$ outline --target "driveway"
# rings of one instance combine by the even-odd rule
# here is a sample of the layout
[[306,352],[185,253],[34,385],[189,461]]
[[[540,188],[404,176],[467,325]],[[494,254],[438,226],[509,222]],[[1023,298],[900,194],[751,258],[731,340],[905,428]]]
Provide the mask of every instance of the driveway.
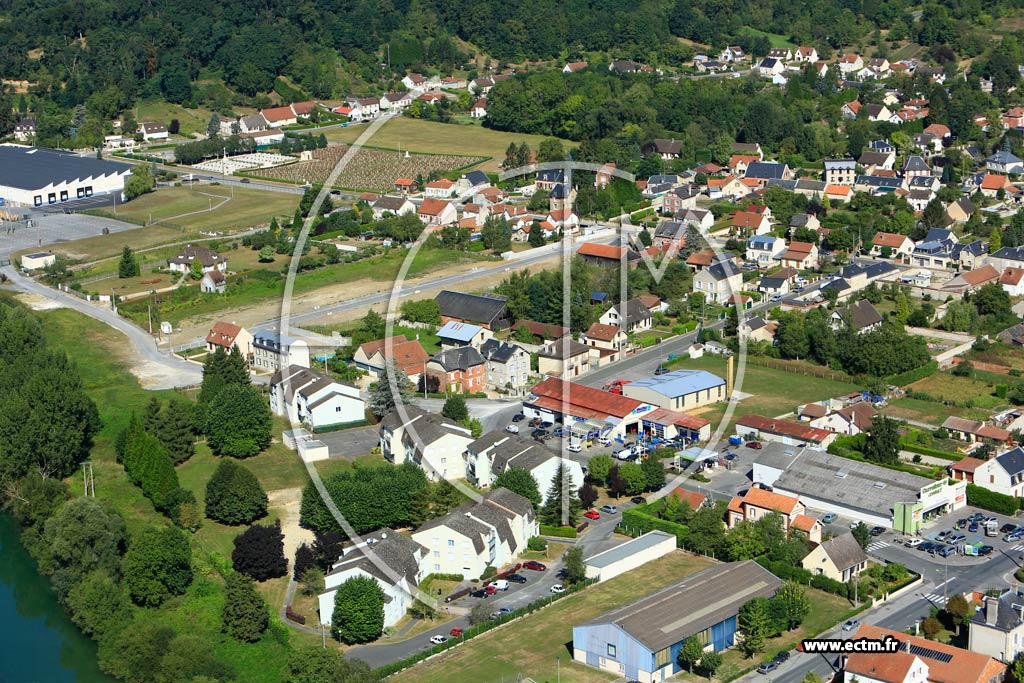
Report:
[[359,456],[369,454],[373,448],[379,444],[379,432],[377,426],[365,426],[341,431],[316,434],[315,437],[327,445],[330,458],[342,458],[351,460]]

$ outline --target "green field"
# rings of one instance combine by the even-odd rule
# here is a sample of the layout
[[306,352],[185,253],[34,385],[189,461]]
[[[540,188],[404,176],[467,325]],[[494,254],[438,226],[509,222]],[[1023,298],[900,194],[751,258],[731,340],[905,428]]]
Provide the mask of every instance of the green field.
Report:
[[586,683],[615,680],[613,676],[571,661],[571,627],[650,593],[712,564],[711,560],[680,551],[676,552],[609,581],[592,586],[510,625],[490,631],[427,662],[421,663],[388,679],[396,683],[448,683],[454,681],[470,681],[482,683],[514,682],[519,673],[536,681],[556,681],[556,667],[563,683]]
[[756,36],[763,36],[768,37],[772,48],[794,48],[798,47],[796,43],[792,42],[789,38],[783,35],[770,33],[757,29],[749,27],[744,27],[741,32]]
[[953,408],[936,402],[907,398],[899,398],[892,402],[882,411],[889,416],[919,421],[938,426],[948,417],[952,415],[974,420],[983,421],[991,417],[991,412],[976,408]]
[[[138,122],[147,122],[152,121],[167,124],[173,119],[177,119],[180,124],[180,135],[186,135],[197,133],[205,134],[213,112],[209,109],[202,107],[192,109],[162,101],[151,101],[141,100],[136,103],[136,116]],[[255,109],[242,107],[243,108],[233,108],[234,113],[240,115],[247,115],[255,112]]]
[[[116,216],[131,221],[144,221],[148,224],[163,221],[185,230],[226,231],[240,230],[269,223],[272,217],[291,218],[298,204],[299,196],[293,194],[217,185],[192,185],[194,186],[162,187],[153,192],[143,195],[117,207]],[[225,200],[229,200],[214,211],[207,210]]]
[[[370,146],[428,153],[492,157],[480,166],[482,170],[496,172],[500,163],[504,160],[506,150],[510,142],[521,143],[525,141],[534,152],[546,136],[508,133],[488,129],[478,125],[466,125],[446,124],[402,117],[398,117],[385,123],[366,144]],[[330,141],[352,143],[367,129],[365,125],[330,130],[325,133]],[[562,141],[566,148],[576,148],[576,143]]]
[[[290,257],[278,255],[273,263],[245,273],[239,278],[229,277],[226,294],[216,296],[202,295],[195,284],[163,295],[158,311],[161,320],[177,323],[187,318],[216,313],[226,309],[252,305],[282,299],[286,277],[281,268],[286,268]],[[393,249],[386,254],[349,263],[341,263],[297,273],[292,295],[299,295],[328,286],[357,282],[363,280],[378,282],[394,282],[408,253],[403,249]],[[467,263],[492,261],[491,257],[475,253],[462,253],[439,248],[419,250],[406,276],[414,278],[441,268]],[[119,310],[139,324],[147,320],[148,299],[123,305]],[[235,270],[232,260],[232,253],[249,254],[248,250],[225,253],[230,270]]]
[[[737,377],[736,389],[751,396],[740,401],[733,414],[733,420],[749,413],[773,417],[794,411],[798,405],[844,395],[862,388],[849,382],[832,380],[748,364],[746,364],[742,384]],[[725,378],[726,362],[722,357],[707,355],[699,359],[677,358],[667,364],[673,369],[681,368],[706,370]],[[716,426],[723,416],[727,404],[720,402],[703,411],[690,411],[709,419]]]

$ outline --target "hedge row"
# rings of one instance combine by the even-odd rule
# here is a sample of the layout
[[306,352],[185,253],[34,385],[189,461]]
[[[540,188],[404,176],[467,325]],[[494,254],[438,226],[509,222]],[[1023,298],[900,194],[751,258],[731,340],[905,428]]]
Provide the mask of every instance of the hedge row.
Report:
[[630,535],[639,535],[654,530],[660,530],[674,535],[677,540],[677,547],[685,549],[688,538],[688,526],[659,518],[648,511],[650,504],[645,504],[623,511],[620,526],[626,530]]
[[381,679],[388,677],[438,653],[458,645],[462,642],[482,634],[496,627],[520,617],[531,613],[556,601],[566,597],[595,583],[596,579],[588,579],[573,587],[566,586],[565,593],[546,596],[497,619],[490,619],[480,624],[464,629],[462,638],[452,638],[440,645],[433,646],[426,650],[399,661],[386,665],[375,670]]
[[372,423],[364,418],[363,420],[359,420],[325,425],[321,425],[314,427],[312,431],[316,434],[350,429],[358,427],[368,426]]
[[420,584],[426,584],[433,580],[450,581],[456,581],[460,582],[464,580],[464,576],[461,574],[431,573],[424,577]]
[[849,589],[846,583],[834,580],[822,575],[814,575],[809,571],[801,567],[790,565],[781,561],[773,561],[763,558],[758,558],[756,562],[782,580],[791,580],[801,584],[808,584],[812,587],[830,593],[846,597]]
[[904,450],[914,453],[931,456],[955,462],[961,460],[964,456],[959,454],[914,444],[907,444],[901,439],[900,447]]
[[884,378],[885,383],[897,386],[903,386],[928,377],[938,371],[939,365],[937,361],[932,360],[924,366]]
[[1018,504],[1015,497],[995,492],[968,482],[967,487],[967,504],[995,512],[1007,515],[1014,515],[1018,508]]
[[564,538],[576,538],[578,535],[577,529],[572,527],[566,527],[541,524],[540,527],[540,536],[550,536]]

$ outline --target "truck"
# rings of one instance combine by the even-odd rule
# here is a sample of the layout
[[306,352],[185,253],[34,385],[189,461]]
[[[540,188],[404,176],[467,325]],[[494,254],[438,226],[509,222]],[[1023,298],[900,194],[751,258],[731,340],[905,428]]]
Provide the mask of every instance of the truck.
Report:
[[997,520],[990,520],[984,523],[985,533],[986,537],[993,537],[998,535],[999,531],[999,525]]

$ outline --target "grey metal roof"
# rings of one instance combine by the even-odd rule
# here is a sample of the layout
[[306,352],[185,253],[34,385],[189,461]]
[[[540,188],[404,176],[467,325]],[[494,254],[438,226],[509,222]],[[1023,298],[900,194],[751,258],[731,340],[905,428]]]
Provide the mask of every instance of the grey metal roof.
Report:
[[791,493],[819,499],[825,497],[839,504],[873,513],[890,513],[896,503],[917,502],[922,488],[932,483],[931,479],[881,467],[870,463],[852,460],[832,455],[818,449],[808,447],[801,449],[775,483],[775,488]]
[[467,172],[466,179],[474,186],[489,184],[489,178],[484,172],[477,170]]
[[516,353],[522,350],[525,352],[521,347],[513,343],[501,341],[491,338],[482,344],[480,350],[481,354],[486,360],[493,361],[497,363],[506,363],[514,357]]
[[478,325],[453,321],[449,321],[437,332],[437,336],[441,338],[466,343],[470,342],[475,336],[481,332],[483,328]]
[[644,379],[634,380],[626,387],[627,391],[636,388],[648,389],[656,393],[670,398],[674,398],[724,385],[725,380],[707,371],[701,370],[681,369]]
[[749,560],[718,565],[698,572],[666,588],[589,621],[586,625],[614,624],[639,642],[652,652],[658,652],[737,614],[741,606],[754,597],[771,598],[782,584],[779,579],[755,562]]
[[481,295],[469,294],[448,290],[442,290],[435,298],[440,307],[442,316],[450,318],[456,318],[467,321],[479,323],[491,323],[505,314],[507,306],[506,297],[498,295]]
[[1024,471],[1024,451],[1019,446],[996,457],[997,462],[1011,477]]
[[996,600],[995,609],[995,618],[993,624],[988,621],[989,616],[988,603],[981,609],[975,612],[971,619],[971,623],[987,626],[1005,632],[1009,632],[1024,624],[1019,611],[1024,600],[1015,592],[1011,590],[1005,592],[997,598],[987,597],[986,601]]
[[708,273],[711,277],[717,281],[725,280],[741,272],[739,268],[732,261],[721,261],[711,265],[703,271]]
[[127,164],[97,159],[93,156],[83,157],[64,151],[17,145],[0,145],[0,185],[30,191],[39,190],[51,184],[70,183],[89,179],[130,174],[131,166]]
[[659,530],[653,530],[636,538],[627,541],[610,549],[597,554],[585,560],[586,564],[593,567],[603,568],[639,553],[643,552],[669,539],[675,540],[675,535]]
[[[418,556],[426,555],[427,549],[419,543],[389,528],[385,528],[364,537],[364,544],[348,550],[332,568],[328,575],[339,573],[353,567],[357,567],[389,584],[395,583],[387,570],[404,578],[411,584],[415,586],[419,565]],[[387,569],[381,567],[382,562]]]
[[781,179],[786,169],[786,165],[776,162],[752,162],[747,166],[746,177],[755,178],[773,179],[774,178]]

